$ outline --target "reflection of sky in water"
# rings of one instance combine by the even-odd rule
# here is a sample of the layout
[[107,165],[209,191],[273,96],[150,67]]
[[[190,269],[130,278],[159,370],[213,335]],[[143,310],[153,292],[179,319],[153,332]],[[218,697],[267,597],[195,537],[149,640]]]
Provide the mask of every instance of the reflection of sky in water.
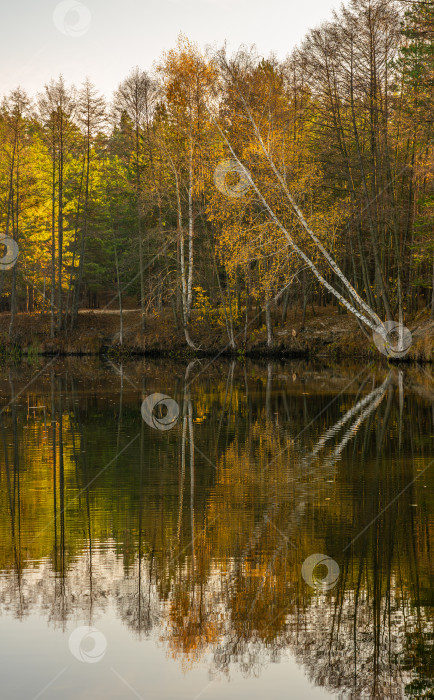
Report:
[[[0,416],[1,481],[0,498],[0,660],[4,698],[197,698],[288,698],[336,697],[354,686],[377,697],[402,697],[405,686],[429,673],[427,632],[430,596],[428,558],[430,484],[432,379],[415,370],[375,373],[361,368],[315,369],[306,365],[244,368],[222,363],[215,372],[205,372],[186,390],[185,367],[146,362],[125,367],[124,385],[112,370],[76,364],[74,370],[43,375]],[[181,408],[177,424],[168,432],[151,429],[140,417],[141,400],[154,392],[169,393]],[[107,652],[97,664],[79,663],[67,649],[70,632],[82,625],[96,626],[107,638]],[[329,592],[319,594],[300,577],[303,560],[320,551],[339,562],[339,578]],[[11,371],[10,380],[0,381],[3,404],[26,384],[26,378]]]
[[[274,698],[288,698],[289,688],[293,697],[313,699],[331,697],[324,689],[311,687],[302,668],[290,654],[283,654],[281,663],[265,666],[259,678],[245,678],[237,667],[232,670],[230,681],[221,676],[210,684],[209,668],[212,662],[209,653],[193,668],[186,673],[181,664],[171,661],[165,645],[160,641],[158,632],[140,638],[132,633],[119,618],[115,605],[109,604],[93,623],[107,637],[107,651],[103,659],[96,664],[80,663],[73,658],[68,649],[68,638],[79,618],[69,621],[65,629],[47,626],[45,618],[33,614],[22,623],[6,615],[0,621],[0,649],[2,676],[2,697],[31,699],[64,669],[63,674],[40,696],[47,699],[60,698],[67,700],[87,698],[118,698],[138,697],[126,686],[125,681],[144,698],[185,698],[191,700],[203,691],[203,698],[244,698],[263,699],[272,688]],[[85,616],[81,621],[87,622]]]

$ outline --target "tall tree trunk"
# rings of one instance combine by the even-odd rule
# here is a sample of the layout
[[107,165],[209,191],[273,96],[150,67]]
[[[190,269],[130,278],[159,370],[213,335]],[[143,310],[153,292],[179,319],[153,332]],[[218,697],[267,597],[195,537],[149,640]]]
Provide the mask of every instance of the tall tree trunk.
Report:
[[388,294],[383,277],[377,239],[372,216],[370,196],[367,185],[365,170],[362,157],[358,130],[355,111],[354,94],[354,75],[353,70],[354,66],[353,59],[353,39],[351,39],[351,56],[350,79],[350,99],[351,115],[357,155],[366,203],[366,209],[368,214],[369,228],[375,265],[376,283],[379,288],[387,318],[392,320],[392,313]]
[[119,333],[120,345],[123,346],[123,315],[122,296],[122,292],[120,283],[120,279],[118,258],[115,235],[112,228],[112,230],[114,245],[115,263],[118,294],[119,306],[120,319],[119,326]]
[[193,253],[192,242],[193,244],[193,233],[191,179],[189,186],[189,240],[190,244],[189,255],[189,262],[190,266],[189,273],[189,278],[187,282],[185,263],[185,245],[183,228],[182,223],[182,211],[178,175],[175,167],[172,161],[171,165],[174,173],[177,201],[177,223],[179,247],[180,252],[181,294],[183,328],[186,341],[189,346],[195,350],[195,346],[190,336],[189,329],[191,296],[192,290],[192,275]]
[[62,296],[63,250],[63,186],[64,154],[64,135],[63,114],[61,109],[59,109],[60,113],[59,132],[58,174],[58,260],[58,329],[61,330],[63,325]]
[[[77,287],[75,269],[75,262],[77,255],[77,247],[78,235],[79,221],[84,174],[86,165],[86,155],[83,159],[83,164],[80,181],[80,185],[77,200],[77,205],[75,218],[74,239],[71,267],[68,284],[65,306],[65,326],[68,326],[68,316],[69,318],[70,328],[73,329],[74,325],[74,311],[76,300]],[[72,296],[71,305],[70,303],[71,295]]]
[[55,230],[56,189],[56,160],[54,138],[54,132],[53,134],[52,157],[52,202],[51,225],[51,282],[50,305],[50,336],[53,340],[55,331],[55,294],[56,253]]
[[140,141],[139,126],[137,122],[135,131],[136,135],[136,186],[137,208],[137,230],[139,249],[139,262],[140,284],[140,298],[141,320],[141,325],[143,331],[146,325],[145,318],[145,308],[144,304],[145,294],[144,269],[143,260],[143,245],[141,227],[141,188],[140,165]]
[[274,345],[273,328],[272,323],[270,303],[270,299],[269,290],[266,291],[265,314],[267,334],[267,346],[270,350]]
[[80,298],[83,280],[85,249],[87,239],[88,223],[89,180],[90,174],[90,134],[88,130],[87,136],[86,153],[86,167],[85,190],[85,198],[83,210],[83,225],[81,233],[80,242],[79,267],[78,272],[78,279],[74,288],[73,301],[73,305],[71,321],[71,331],[75,326],[77,321]]
[[[14,238],[17,244],[19,239],[19,207],[20,205],[19,200],[20,192],[19,169],[19,136],[17,131],[16,141],[17,151],[15,173],[15,233]],[[11,310],[9,330],[8,334],[10,339],[12,336],[16,310],[16,294],[17,272],[17,262],[14,266],[12,272],[11,295]]]

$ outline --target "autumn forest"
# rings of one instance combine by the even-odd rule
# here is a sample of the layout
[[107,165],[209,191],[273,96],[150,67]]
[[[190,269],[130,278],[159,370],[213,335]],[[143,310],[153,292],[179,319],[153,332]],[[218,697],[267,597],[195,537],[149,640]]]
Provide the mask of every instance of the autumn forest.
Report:
[[433,3],[426,0],[342,0],[251,0],[125,0],[23,0],[5,5],[0,112],[0,671],[2,700],[289,700],[420,700],[434,697],[433,551],[434,375]]
[[263,328],[267,346],[274,345],[276,331],[295,307],[303,322],[308,309],[330,307],[336,315],[351,312],[351,288],[377,319],[410,318],[433,305],[432,58],[433,7],[426,3],[403,3],[390,0],[352,0],[327,22],[311,31],[285,61],[258,56],[254,47],[242,47],[232,56],[224,50],[202,52],[185,37],[156,60],[152,74],[135,67],[108,99],[87,79],[80,87],[67,85],[60,74],[32,98],[18,87],[2,99],[0,111],[0,229],[19,246],[18,262],[9,269],[0,269],[1,310],[8,316],[2,327],[2,343],[14,342],[19,314],[45,319],[47,337],[73,332],[83,309],[117,309],[117,343],[122,345],[130,329],[127,312],[136,309],[134,332],[144,332],[156,318],[176,329],[192,349],[200,326],[219,329],[221,343],[235,350],[246,342],[248,327]]

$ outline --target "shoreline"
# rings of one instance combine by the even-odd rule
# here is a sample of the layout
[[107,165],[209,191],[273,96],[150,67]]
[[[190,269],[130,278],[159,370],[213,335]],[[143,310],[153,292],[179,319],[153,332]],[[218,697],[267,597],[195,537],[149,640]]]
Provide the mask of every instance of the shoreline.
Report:
[[240,347],[232,349],[229,345],[225,329],[213,327],[197,320],[192,323],[191,336],[196,344],[195,348],[188,347],[181,329],[174,328],[173,318],[168,314],[155,315],[146,319],[146,329],[141,331],[139,311],[132,310],[124,323],[124,344],[119,343],[119,312],[84,311],[80,313],[77,326],[72,332],[60,332],[50,339],[49,317],[23,311],[17,315],[13,335],[9,340],[8,331],[10,318],[8,313],[0,313],[0,362],[37,357],[70,357],[181,358],[212,357],[266,359],[321,359],[338,361],[348,359],[400,363],[432,363],[434,359],[434,320],[426,310],[407,323],[412,332],[413,342],[407,355],[400,359],[389,358],[378,351],[372,338],[365,335],[352,317],[321,309],[318,313],[307,315],[304,326],[295,316],[282,325],[276,325],[274,331],[274,343],[272,347],[267,346],[265,328],[249,327],[247,335],[242,328],[236,336]]

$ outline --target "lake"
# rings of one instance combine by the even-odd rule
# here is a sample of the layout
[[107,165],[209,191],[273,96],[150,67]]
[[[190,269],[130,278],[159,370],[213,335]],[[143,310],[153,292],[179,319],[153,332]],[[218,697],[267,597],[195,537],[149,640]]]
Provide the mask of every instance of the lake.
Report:
[[434,443],[434,377],[432,368],[341,364],[330,366],[304,361],[262,363],[204,359],[189,363],[147,359],[123,363],[89,359],[46,359],[0,370],[0,641],[1,695],[4,700],[219,699],[431,698],[433,669],[432,562]]

